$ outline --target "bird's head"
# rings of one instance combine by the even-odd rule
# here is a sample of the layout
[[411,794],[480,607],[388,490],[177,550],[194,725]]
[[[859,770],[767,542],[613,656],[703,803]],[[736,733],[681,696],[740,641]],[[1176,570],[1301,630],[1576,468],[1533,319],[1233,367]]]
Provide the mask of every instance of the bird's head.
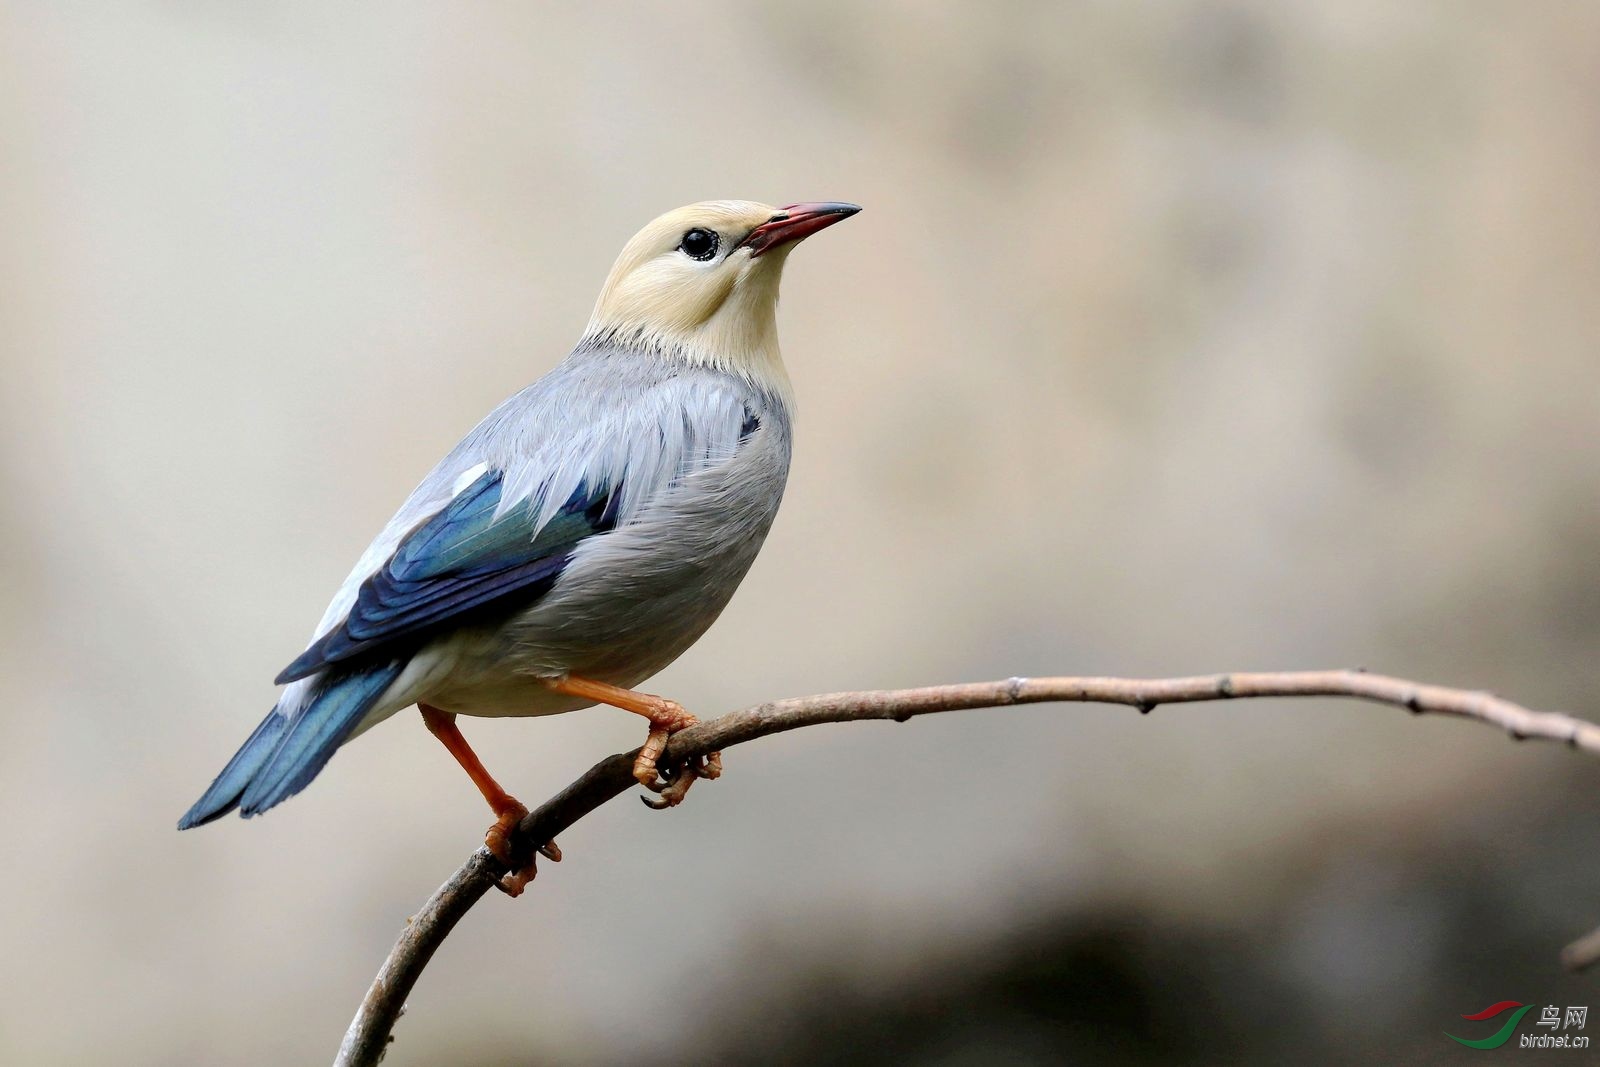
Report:
[[798,241],[861,210],[849,203],[802,203],[780,208],[748,201],[709,201],[677,209],[655,219],[629,241],[614,265],[599,296],[585,336],[586,341],[636,345],[695,362],[716,365],[763,380],[784,378],[776,338],[775,307],[784,260]]

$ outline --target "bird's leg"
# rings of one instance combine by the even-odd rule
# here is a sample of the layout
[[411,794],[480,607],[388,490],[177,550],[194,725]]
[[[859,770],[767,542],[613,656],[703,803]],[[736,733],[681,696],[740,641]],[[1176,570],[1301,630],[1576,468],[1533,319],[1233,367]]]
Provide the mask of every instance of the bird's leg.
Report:
[[[527,813],[527,809],[499,785],[486,769],[455,723],[456,715],[420,703],[418,707],[428,729],[450,752],[476,785],[496,816],[496,821],[485,834],[485,846],[503,863],[510,864],[510,833]],[[506,876],[498,885],[512,897],[519,895],[536,874],[536,860],[532,857],[525,867]],[[561,859],[560,849],[553,841],[538,848],[537,852],[556,862]]]
[[563,677],[540,679],[550,689],[571,696],[606,704],[646,717],[650,724],[650,732],[635,761],[632,774],[645,787],[659,794],[659,799],[653,803],[646,797],[646,803],[658,809],[680,804],[696,778],[716,779],[722,772],[720,752],[713,752],[678,769],[670,769],[665,775],[658,772],[657,763],[671,735],[697,724],[699,720],[674,701],[658,696],[638,692],[597,681],[568,675]]

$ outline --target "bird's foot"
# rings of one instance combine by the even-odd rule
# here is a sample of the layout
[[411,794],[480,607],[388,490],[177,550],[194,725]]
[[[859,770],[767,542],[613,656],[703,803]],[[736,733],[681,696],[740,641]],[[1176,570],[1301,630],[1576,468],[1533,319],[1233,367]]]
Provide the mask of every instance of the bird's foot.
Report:
[[647,806],[657,810],[673,807],[683,802],[694,781],[700,778],[711,780],[722,776],[721,752],[714,752],[702,757],[698,757],[684,764],[666,769],[662,780],[645,783],[646,787],[658,795],[654,798],[642,798]]
[[642,786],[659,795],[657,799],[642,798],[648,806],[658,809],[675,806],[681,802],[695,778],[718,778],[721,773],[720,753],[712,753],[677,767],[659,768],[658,763],[672,735],[698,724],[699,720],[676,702],[657,695],[641,693],[580,676],[570,674],[539,679],[543,684],[556,692],[589,701],[607,704],[648,718],[651,727],[645,743],[639,751],[632,769],[633,776]]
[[633,776],[646,788],[657,794],[656,798],[642,798],[647,806],[660,810],[681,804],[694,780],[703,777],[709,779],[720,777],[722,770],[720,753],[712,753],[675,767],[661,769],[657,764],[671,735],[698,724],[699,720],[674,701],[656,696],[649,713],[651,729],[634,763]]
[[658,785],[658,778],[664,777],[658,772],[657,763],[671,735],[698,724],[698,718],[685,710],[680,704],[667,698],[646,696],[641,711],[650,721],[650,731],[635,760],[632,772],[634,778],[647,788],[660,792],[664,785]]
[[[485,846],[502,863],[510,867],[512,861],[511,835],[527,812],[526,808],[512,798],[506,797],[508,802],[500,810],[495,823],[485,832]],[[538,856],[542,855],[554,862],[560,862],[562,854],[558,845],[552,841],[539,847],[523,867],[505,874],[496,884],[498,888],[513,898],[520,895],[537,874],[536,864]]]

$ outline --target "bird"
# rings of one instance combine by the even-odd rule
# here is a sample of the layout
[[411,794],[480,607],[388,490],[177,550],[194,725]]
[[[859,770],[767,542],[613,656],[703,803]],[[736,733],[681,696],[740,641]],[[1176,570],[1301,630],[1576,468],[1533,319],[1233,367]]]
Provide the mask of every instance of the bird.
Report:
[[[457,726],[457,716],[543,716],[604,704],[643,716],[650,726],[632,769],[655,808],[680,804],[695,780],[721,775],[719,752],[676,768],[657,766],[669,736],[698,722],[679,702],[635,689],[684,653],[715,621],[748,571],[777,515],[791,458],[794,401],[777,337],[776,308],[784,262],[800,241],[859,212],[850,202],[807,202],[781,206],[721,199],[682,207],[657,217],[627,242],[605,280],[586,328],[565,360],[494,409],[427,474],[365,551],[329,604],[308,645],[274,680],[282,688],[274,707],[178,823],[180,831],[211,822],[235,810],[248,819],[302,792],[342,746],[411,705],[474,782],[495,815],[484,844],[509,868],[511,833],[527,810],[490,775]],[[503,877],[501,888],[516,896],[536,873],[532,861]],[[538,850],[549,859],[561,858],[553,842]]]

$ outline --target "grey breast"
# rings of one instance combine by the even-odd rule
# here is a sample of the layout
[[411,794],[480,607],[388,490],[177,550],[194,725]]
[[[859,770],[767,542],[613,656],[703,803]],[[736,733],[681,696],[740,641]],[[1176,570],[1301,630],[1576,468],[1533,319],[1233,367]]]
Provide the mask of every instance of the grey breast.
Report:
[[[542,674],[568,672],[630,687],[666,667],[701,636],[720,614],[753,562],[776,515],[787,477],[791,446],[791,417],[782,399],[735,375],[711,368],[684,366],[634,354],[632,360],[605,355],[595,364],[611,372],[590,385],[649,412],[648,417],[618,419],[614,432],[628,435],[629,513],[617,528],[583,542],[550,593],[515,617],[504,634],[518,672]],[[650,453],[664,449],[668,462]]]

